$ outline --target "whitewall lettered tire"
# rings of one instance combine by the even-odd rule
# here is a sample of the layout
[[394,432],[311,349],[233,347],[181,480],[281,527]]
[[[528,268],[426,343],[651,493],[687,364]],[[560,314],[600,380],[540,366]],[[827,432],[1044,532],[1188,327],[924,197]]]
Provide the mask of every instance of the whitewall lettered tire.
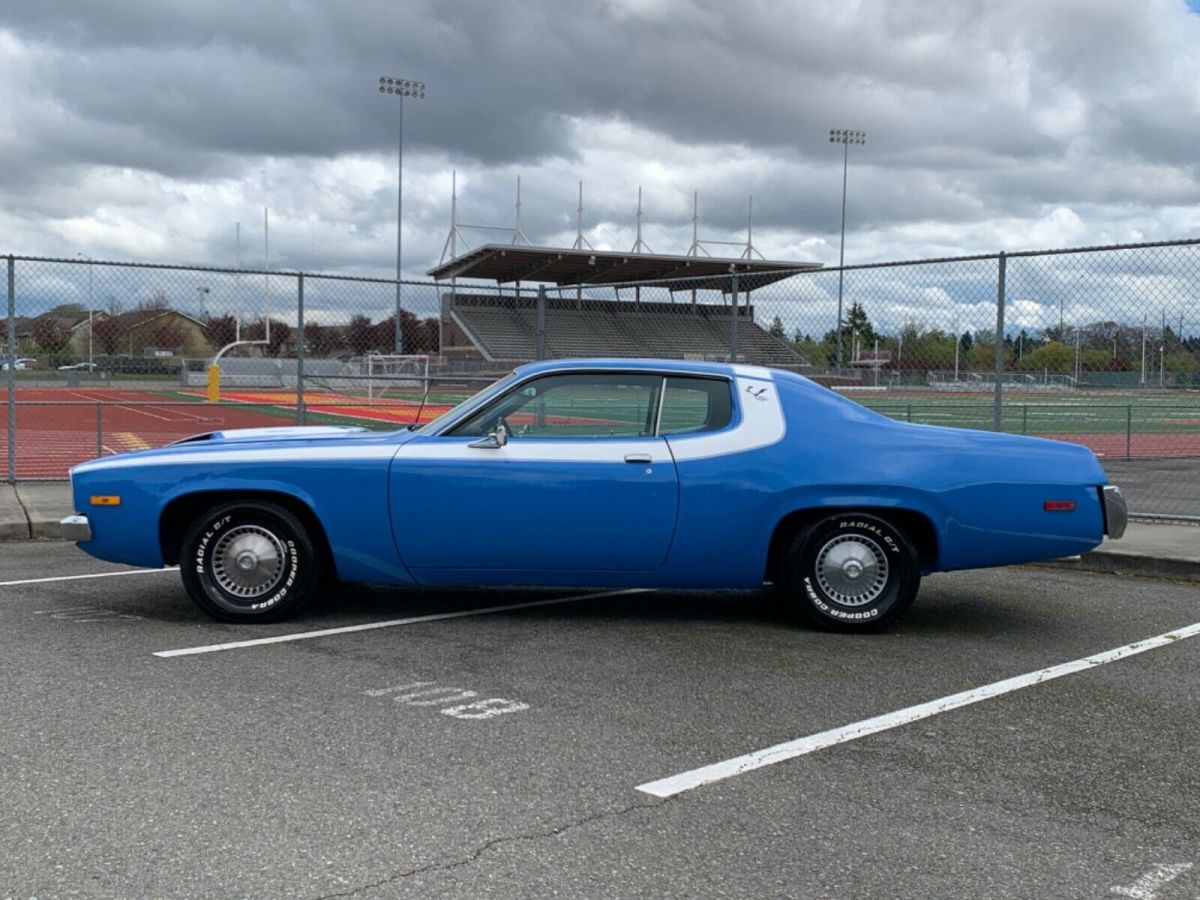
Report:
[[879,515],[850,510],[832,514],[808,525],[793,538],[786,561],[783,589],[791,606],[812,622],[832,630],[859,632],[883,629],[897,621],[911,606],[919,588],[921,574],[920,561],[912,542],[903,531]]
[[315,594],[322,577],[321,560],[305,527],[293,513],[279,505],[259,500],[220,504],[201,515],[184,536],[180,561],[183,583],[193,601],[206,613],[221,621],[244,623],[277,621],[292,614]]

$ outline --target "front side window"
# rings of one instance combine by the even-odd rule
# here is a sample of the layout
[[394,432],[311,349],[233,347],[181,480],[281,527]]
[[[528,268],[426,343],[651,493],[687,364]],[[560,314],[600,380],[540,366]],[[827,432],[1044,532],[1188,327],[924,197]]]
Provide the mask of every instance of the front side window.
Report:
[[732,420],[732,402],[729,382],[722,379],[690,377],[667,377],[660,429],[661,435],[679,435],[719,430],[727,426]]
[[571,373],[546,376],[533,380],[497,399],[446,434],[457,437],[479,437],[494,431],[498,425],[505,424],[511,440],[534,438],[582,438],[648,437],[654,436],[660,395],[664,379],[661,375],[617,373]]

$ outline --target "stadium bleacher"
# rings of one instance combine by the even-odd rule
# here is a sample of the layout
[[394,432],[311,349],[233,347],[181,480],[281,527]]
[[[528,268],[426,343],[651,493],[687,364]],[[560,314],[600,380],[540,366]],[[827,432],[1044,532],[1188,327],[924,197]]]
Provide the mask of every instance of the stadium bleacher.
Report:
[[[730,354],[730,308],[724,305],[625,301],[578,301],[568,298],[547,298],[545,316],[545,353],[552,358],[597,356],[725,360]],[[536,297],[477,295],[455,295],[447,298],[448,324],[487,361],[523,361],[535,358],[537,348]],[[802,368],[806,362],[787,345],[753,322],[753,307],[742,307],[738,323],[738,361],[789,368]]]

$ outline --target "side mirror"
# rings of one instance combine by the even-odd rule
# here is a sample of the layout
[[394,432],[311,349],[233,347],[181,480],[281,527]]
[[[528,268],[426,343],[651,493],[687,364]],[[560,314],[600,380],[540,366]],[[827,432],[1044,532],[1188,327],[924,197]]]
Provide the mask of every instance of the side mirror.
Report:
[[496,426],[495,430],[479,440],[478,440],[467,445],[471,448],[482,449],[498,449],[504,447],[508,441],[508,430],[504,424],[501,423]]

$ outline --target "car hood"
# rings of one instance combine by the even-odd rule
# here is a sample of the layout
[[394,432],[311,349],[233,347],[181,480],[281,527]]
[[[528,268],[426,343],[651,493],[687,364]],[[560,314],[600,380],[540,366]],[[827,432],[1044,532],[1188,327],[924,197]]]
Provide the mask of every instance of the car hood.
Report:
[[310,453],[318,455],[338,452],[338,448],[353,447],[374,455],[381,453],[388,456],[414,436],[412,431],[381,432],[353,426],[295,426],[291,427],[236,429],[198,434],[162,447],[107,456],[80,464],[71,469],[72,477],[94,471],[128,468],[132,466],[182,463],[208,465],[252,459],[263,460],[274,458],[282,452],[287,459],[302,458]]
[[378,433],[359,426],[284,426],[222,430],[197,434],[174,442],[168,446],[209,442],[267,442],[323,439],[333,437],[348,437],[352,435]]

